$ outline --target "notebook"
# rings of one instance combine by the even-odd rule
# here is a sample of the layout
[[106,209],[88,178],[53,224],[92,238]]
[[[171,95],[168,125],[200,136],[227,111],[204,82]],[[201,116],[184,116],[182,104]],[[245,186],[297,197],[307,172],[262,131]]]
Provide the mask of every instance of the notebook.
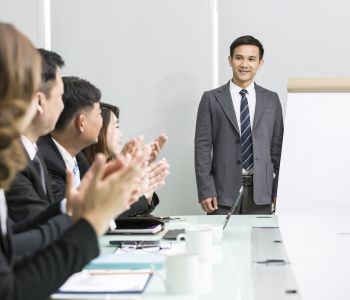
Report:
[[108,235],[121,234],[156,234],[160,232],[165,229],[164,223],[159,219],[147,216],[142,217],[130,217],[116,220],[116,228],[107,232]]

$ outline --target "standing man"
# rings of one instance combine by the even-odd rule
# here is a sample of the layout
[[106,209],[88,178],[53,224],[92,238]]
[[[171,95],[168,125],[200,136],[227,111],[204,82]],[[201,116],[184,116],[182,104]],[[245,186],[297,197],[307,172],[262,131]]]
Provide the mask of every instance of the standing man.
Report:
[[226,214],[235,203],[240,189],[243,184],[243,197],[234,214],[270,214],[276,199],[278,177],[283,135],[283,121],[281,105],[277,93],[268,90],[258,85],[253,81],[257,72],[262,66],[264,50],[262,44],[252,36],[243,36],[236,39],[231,45],[228,60],[232,70],[233,77],[228,83],[218,88],[204,93],[198,109],[195,138],[195,168],[199,201],[203,210],[210,214]]

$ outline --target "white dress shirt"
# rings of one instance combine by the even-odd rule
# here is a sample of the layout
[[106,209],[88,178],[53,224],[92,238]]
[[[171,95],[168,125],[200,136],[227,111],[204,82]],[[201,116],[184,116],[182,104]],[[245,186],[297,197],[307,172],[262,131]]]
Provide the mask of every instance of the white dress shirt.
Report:
[[66,166],[66,168],[72,172],[74,177],[74,183],[75,187],[78,187],[80,183],[80,173],[76,158],[75,155],[73,158],[68,151],[53,138],[51,137],[54,142],[56,145],[59,151],[62,156]]
[[37,152],[38,148],[36,144],[31,142],[27,136],[21,135],[21,141],[31,161],[32,160],[33,160]]
[[[230,92],[233,103],[234,108],[239,129],[240,129],[241,125],[240,118],[240,105],[242,97],[239,93],[242,89],[242,88],[233,83],[231,79],[230,84]],[[249,109],[250,119],[251,128],[253,128],[254,117],[256,104],[256,94],[254,86],[254,82],[253,82],[245,89],[249,92],[246,95],[248,102]]]

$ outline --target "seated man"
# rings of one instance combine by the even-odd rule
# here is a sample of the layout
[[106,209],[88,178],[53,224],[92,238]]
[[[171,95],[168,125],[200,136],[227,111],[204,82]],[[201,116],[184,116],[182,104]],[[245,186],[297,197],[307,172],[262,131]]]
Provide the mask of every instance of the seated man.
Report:
[[37,110],[34,119],[21,137],[21,140],[24,147],[29,161],[27,167],[17,174],[11,186],[6,192],[8,208],[9,224],[13,227],[15,248],[17,254],[27,254],[43,247],[60,236],[72,223],[71,217],[61,211],[65,212],[65,203],[57,203],[52,193],[50,179],[47,169],[39,151],[37,149],[36,143],[39,137],[46,134],[52,130],[63,108],[62,96],[63,92],[63,85],[60,73],[60,69],[64,64],[62,58],[56,53],[42,49],[38,49],[42,59],[41,80],[41,84],[39,90],[35,95],[35,100],[37,103]]
[[[39,139],[38,145],[43,155],[46,164],[52,178],[52,188],[57,199],[61,199],[64,195],[66,186],[66,169],[71,170],[75,176],[75,182],[77,187],[89,167],[89,163],[84,155],[81,151],[85,148],[97,143],[99,134],[102,127],[102,121],[100,103],[101,94],[99,90],[87,81],[76,77],[63,77],[64,93],[63,97],[64,109],[57,122],[56,127],[52,133]],[[149,210],[148,200],[143,196],[132,207],[120,217],[124,217],[141,213],[145,210],[153,211],[154,204]],[[157,195],[152,192],[150,198],[156,205],[159,201]],[[159,151],[159,147],[152,152],[150,157],[154,158],[154,153]],[[141,143],[135,144],[135,148],[139,147]],[[149,189],[146,186],[145,190]]]
[[103,234],[108,226],[108,221],[122,212],[134,202],[133,196],[143,173],[145,164],[150,152],[146,147],[144,152],[139,151],[133,160],[129,158],[120,158],[106,166],[103,155],[97,157],[95,162],[84,178],[78,190],[73,188],[73,175],[67,170],[67,198],[71,200],[76,196],[73,214],[74,224],[56,241],[51,242],[49,246],[31,255],[18,260],[13,251],[14,246],[12,242],[12,228],[8,226],[7,217],[7,206],[4,191],[10,187],[15,174],[25,166],[26,160],[18,135],[26,130],[33,119],[37,110],[37,102],[34,97],[40,83],[41,58],[28,39],[11,25],[0,22],[0,103],[1,137],[0,162],[1,166],[0,187],[0,299],[29,299],[42,300],[47,299],[73,274],[81,270],[89,261],[97,256],[99,252],[97,237]]
[[100,105],[101,93],[99,89],[86,80],[75,77],[63,77],[64,89],[63,99],[64,109],[58,119],[55,129],[51,133],[39,139],[38,146],[41,151],[51,177],[51,187],[57,200],[64,198],[66,187],[66,169],[73,171],[75,187],[79,186],[81,180],[89,167],[89,163],[81,150],[98,141],[98,135],[102,125],[102,121]]

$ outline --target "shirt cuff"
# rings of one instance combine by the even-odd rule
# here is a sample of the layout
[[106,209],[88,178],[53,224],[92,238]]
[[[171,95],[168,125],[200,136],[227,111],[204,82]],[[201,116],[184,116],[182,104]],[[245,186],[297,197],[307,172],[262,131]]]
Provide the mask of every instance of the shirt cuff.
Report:
[[65,199],[61,200],[60,207],[61,213],[65,214],[69,213],[67,211],[67,198],[63,198]]

